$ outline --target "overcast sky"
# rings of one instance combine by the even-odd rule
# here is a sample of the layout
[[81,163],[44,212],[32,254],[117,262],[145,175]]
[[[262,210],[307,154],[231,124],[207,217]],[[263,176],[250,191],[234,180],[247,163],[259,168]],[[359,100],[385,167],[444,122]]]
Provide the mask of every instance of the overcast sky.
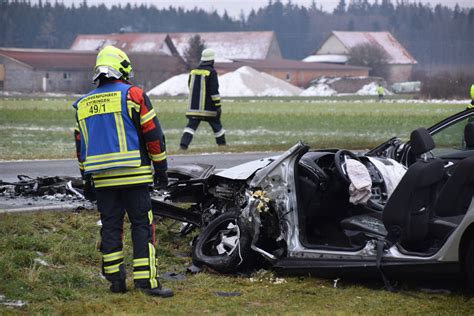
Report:
[[[183,7],[186,9],[192,9],[195,7],[201,8],[205,10],[217,10],[220,14],[227,10],[228,14],[237,18],[242,11],[247,15],[253,7],[255,9],[268,5],[268,0],[216,0],[212,1],[202,0],[175,0],[171,1],[167,0],[127,0],[123,1],[113,0],[86,0],[89,5],[104,3],[109,6],[117,3],[125,4],[128,2],[133,4],[137,3],[152,4],[159,8],[163,8],[171,6],[176,7]],[[474,0],[408,0],[411,2],[415,2],[430,3],[433,7],[439,3],[453,8],[457,2],[462,7],[474,7]],[[340,0],[315,0],[318,7],[322,6],[324,11],[332,11],[339,1]],[[300,5],[310,6],[313,0],[292,0],[292,3]],[[58,0],[64,4],[69,5],[73,3],[78,4],[82,2],[82,0]],[[282,0],[283,3],[287,3],[287,0]],[[350,0],[346,0],[346,4],[350,2]],[[34,4],[38,0],[32,1]],[[55,1],[50,0],[51,4]],[[372,2],[375,0],[370,0],[368,1]]]

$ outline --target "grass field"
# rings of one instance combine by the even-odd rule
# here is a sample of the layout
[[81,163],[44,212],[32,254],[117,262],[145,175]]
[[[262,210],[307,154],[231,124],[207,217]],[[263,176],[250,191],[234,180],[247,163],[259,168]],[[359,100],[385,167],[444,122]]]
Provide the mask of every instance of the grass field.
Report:
[[[436,315],[472,315],[474,300],[458,291],[426,291],[423,287],[434,288],[424,283],[402,284],[400,292],[394,293],[382,290],[382,282],[351,282],[342,278],[334,288],[334,281],[309,277],[296,277],[276,276],[269,272],[256,274],[251,277],[239,276],[227,276],[211,273],[202,273],[191,275],[180,281],[164,281],[165,286],[171,287],[176,293],[175,297],[168,299],[152,298],[132,290],[125,295],[109,293],[107,282],[100,277],[100,253],[96,250],[100,230],[96,223],[98,216],[92,213],[44,213],[32,215],[0,215],[0,293],[10,300],[21,300],[27,303],[25,307],[12,310],[0,305],[0,315],[7,315],[11,313],[80,315],[85,314],[109,314],[198,315],[206,314],[217,315],[295,315],[334,314],[401,315],[413,314]],[[159,269],[162,274],[166,272],[183,273],[190,263],[188,238],[184,240],[177,235],[177,226],[172,226],[173,222],[166,221],[158,224],[158,239]],[[130,236],[127,231],[125,242],[129,278],[128,287],[132,288],[130,277]],[[217,292],[241,294],[234,297],[217,296]],[[443,284],[433,289],[444,289]]]
[[[383,291],[381,282],[339,280],[336,288],[333,281],[310,277],[283,277],[280,281],[270,271],[251,276],[225,276],[211,272],[191,275],[180,281],[164,281],[165,285],[175,289],[176,297],[169,299],[151,298],[134,291],[125,295],[109,294],[107,282],[100,276],[100,253],[96,250],[99,238],[98,215],[93,213],[45,213],[19,215],[0,215],[0,302],[3,294],[7,300],[21,300],[28,303],[24,308],[9,309],[0,303],[0,314],[152,314],[195,315],[288,314],[292,315],[335,314],[405,315],[410,314],[447,314],[460,315],[473,314],[474,300],[456,286],[444,292],[445,284],[435,285],[420,283],[402,283],[397,293]],[[407,137],[414,128],[430,125],[464,108],[465,104],[417,103],[389,101],[378,103],[370,99],[355,100],[285,99],[250,99],[224,100],[223,119],[229,145],[225,152],[285,150],[300,139],[315,147],[336,147],[354,149],[369,148],[393,136]],[[19,98],[0,98],[0,159],[74,158],[73,136],[74,114],[71,105],[74,100],[62,98],[39,99]],[[167,220],[158,224],[159,248],[159,271],[182,273],[191,264],[189,240],[177,236],[177,226]],[[167,138],[168,152],[171,156],[177,152],[179,139],[186,122],[184,115],[186,100],[176,99],[153,100]],[[189,152],[217,152],[210,127],[204,124],[198,131]],[[125,235],[128,270],[130,276],[130,234]],[[217,292],[238,292],[240,296],[230,297],[217,296]],[[421,290],[425,287],[436,291]],[[129,278],[129,289],[133,285]]]
[[[389,100],[379,103],[372,100],[323,100],[322,99],[244,99],[223,101],[223,121],[229,146],[222,150],[230,152],[285,150],[301,139],[316,148],[331,147],[354,149],[370,148],[393,136],[407,137],[410,131],[421,126],[427,127],[443,118],[464,108],[464,104],[420,103],[410,103],[394,100]],[[0,98],[0,159],[75,158],[72,133],[74,125],[74,112],[71,106],[73,100],[64,98],[32,99]],[[187,122],[184,116],[186,100],[176,99],[152,100],[156,109],[167,139],[168,153],[171,155],[177,152],[182,131]],[[218,151],[212,132],[207,123],[202,123],[190,147],[190,152],[211,152]]]

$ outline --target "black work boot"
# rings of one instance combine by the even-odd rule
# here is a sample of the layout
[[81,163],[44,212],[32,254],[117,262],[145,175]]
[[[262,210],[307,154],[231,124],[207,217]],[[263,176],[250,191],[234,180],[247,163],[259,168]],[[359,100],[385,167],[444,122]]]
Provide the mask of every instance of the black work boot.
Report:
[[127,290],[126,285],[126,281],[122,279],[120,280],[115,280],[111,281],[111,285],[110,288],[111,292],[116,293],[126,293]]
[[159,282],[158,281],[158,285],[156,288],[142,287],[136,285],[135,288],[151,296],[156,296],[166,298],[171,297],[174,295],[173,291],[169,288],[163,288]]

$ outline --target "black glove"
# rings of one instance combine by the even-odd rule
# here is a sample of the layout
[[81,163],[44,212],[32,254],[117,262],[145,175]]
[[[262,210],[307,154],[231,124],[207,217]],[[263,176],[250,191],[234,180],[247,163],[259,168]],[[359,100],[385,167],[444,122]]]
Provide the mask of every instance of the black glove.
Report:
[[471,103],[471,105],[474,105],[474,100],[472,100]]
[[90,201],[95,201],[96,199],[96,195],[94,186],[91,179],[86,179],[88,180],[84,180],[84,183],[83,194],[86,199]]
[[166,171],[161,171],[155,170],[154,177],[154,185],[155,189],[159,190],[164,189],[168,186],[168,177]]

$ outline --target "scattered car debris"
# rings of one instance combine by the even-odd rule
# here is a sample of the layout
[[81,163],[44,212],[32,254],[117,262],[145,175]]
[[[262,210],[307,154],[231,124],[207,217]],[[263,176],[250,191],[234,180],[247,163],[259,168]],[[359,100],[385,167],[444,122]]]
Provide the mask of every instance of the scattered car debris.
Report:
[[11,308],[21,308],[26,306],[27,304],[27,302],[19,300],[7,300],[5,296],[6,295],[0,295],[0,304]]
[[25,175],[18,175],[19,182],[4,182],[0,180],[0,193],[4,195],[42,196],[53,196],[57,194],[67,195],[68,194],[82,198],[84,197],[81,192],[83,187],[81,179],[76,177],[61,177],[57,176],[49,177],[38,177],[34,179]]
[[48,210],[64,208],[80,211],[81,210],[90,210],[95,209],[95,204],[85,199],[82,194],[83,186],[81,178],[77,177],[63,177],[57,176],[32,178],[25,175],[18,175],[18,182],[5,182],[0,179],[0,211],[5,212],[39,210]]
[[441,294],[450,295],[452,293],[451,290],[445,289],[436,289],[424,288],[420,288],[419,290],[424,293],[433,294]]
[[188,267],[187,268],[187,272],[191,273],[192,274],[196,274],[202,272],[202,268],[199,267],[193,264],[194,265],[192,265]]
[[251,278],[250,276],[249,281],[253,283],[256,282],[264,282],[276,285],[281,284],[287,283],[287,281],[283,278],[276,277],[273,272],[267,270],[261,269],[260,268]]
[[185,275],[181,273],[171,272],[165,272],[160,275],[160,277],[161,279],[169,281],[181,281],[186,279],[186,277]]
[[233,297],[240,296],[243,294],[240,292],[227,292],[221,291],[217,291],[214,293],[218,296],[223,297]]
[[337,288],[338,280],[339,282],[340,278],[336,278],[335,280],[334,278],[333,284],[333,288]]
[[40,265],[45,266],[49,266],[49,264],[44,260],[40,258],[36,258],[35,257],[34,262],[39,264]]

